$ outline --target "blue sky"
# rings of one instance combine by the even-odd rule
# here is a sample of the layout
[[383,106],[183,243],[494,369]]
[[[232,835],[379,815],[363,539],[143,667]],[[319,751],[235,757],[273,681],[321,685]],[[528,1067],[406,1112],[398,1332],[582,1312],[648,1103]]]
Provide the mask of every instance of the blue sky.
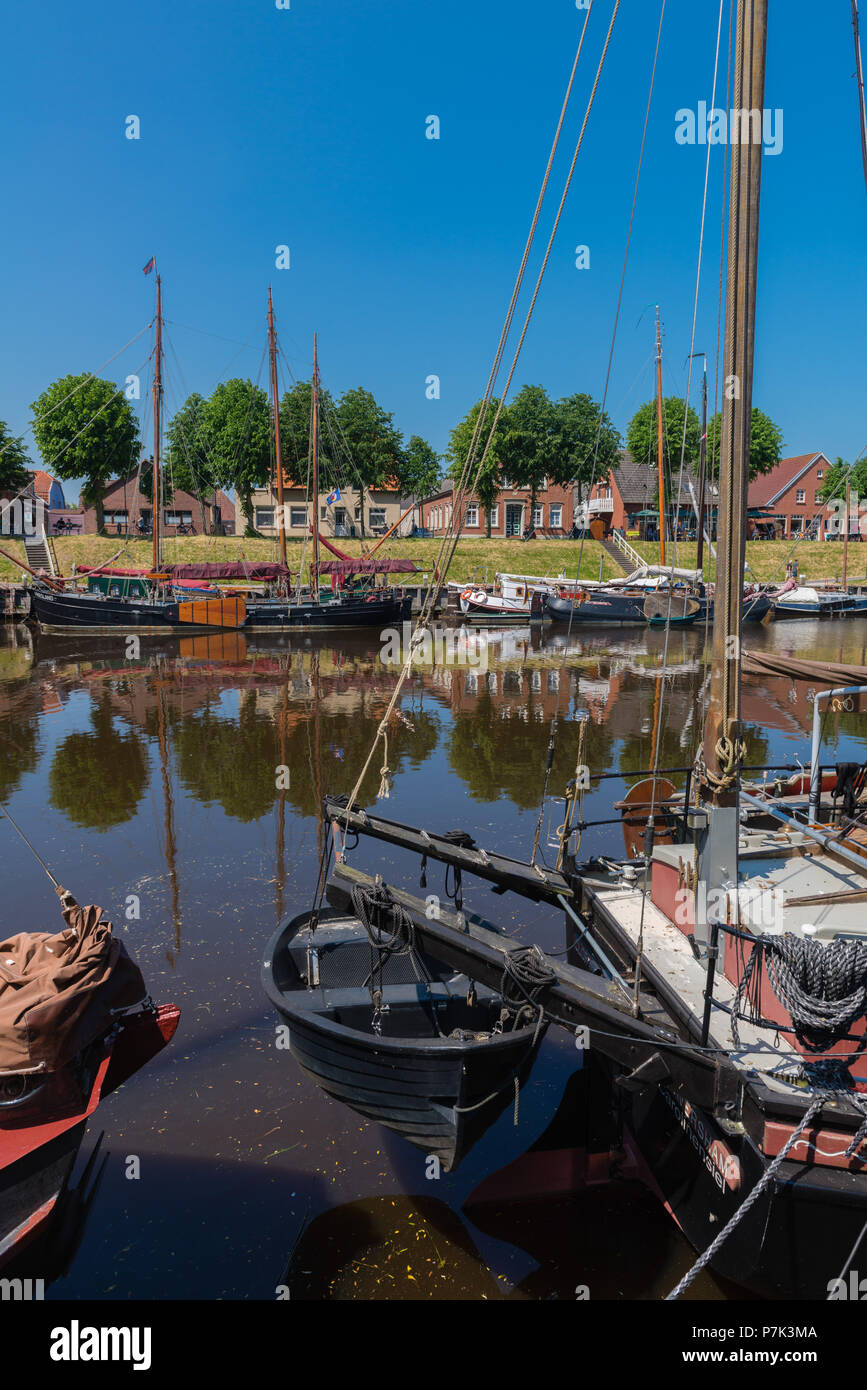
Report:
[[[153,317],[154,283],[141,268],[156,253],[172,347],[167,360],[169,410],[228,375],[257,376],[264,341],[267,284],[273,284],[280,341],[297,377],[310,376],[313,331],[318,331],[323,378],[333,393],[361,384],[372,389],[406,434],[419,433],[443,450],[451,427],[483,391],[584,15],[571,0],[442,0],[430,6],[395,0],[292,0],[288,11],[267,0],[71,6],[51,1],[6,12],[3,104],[5,208],[1,268],[4,321],[0,417],[25,434],[34,397],[58,375],[96,369]],[[864,404],[867,204],[861,167],[849,0],[771,5],[766,106],[784,111],[783,152],[764,158],[755,401],[784,431],[784,454],[821,450],[853,459],[867,444]],[[574,184],[515,383],[542,382],[554,396],[582,390],[601,397],[659,11],[658,0],[623,0]],[[675,141],[675,111],[711,97],[718,0],[669,0],[609,403],[618,427],[652,394],[653,308],[658,300],[665,324],[665,392],[684,390],[706,149]],[[722,148],[713,152],[696,350],[715,352]],[[596,0],[552,189],[558,194],[614,0]],[[147,334],[102,373],[120,382],[146,357]],[[440,117],[440,140],[425,139],[425,117]],[[590,246],[590,269],[575,269],[577,244]],[[291,269],[275,269],[275,247],[291,249]],[[128,115],[141,118],[141,139],[124,138]],[[441,378],[440,400],[424,395],[430,373]],[[540,228],[546,235],[556,202],[552,196]]]

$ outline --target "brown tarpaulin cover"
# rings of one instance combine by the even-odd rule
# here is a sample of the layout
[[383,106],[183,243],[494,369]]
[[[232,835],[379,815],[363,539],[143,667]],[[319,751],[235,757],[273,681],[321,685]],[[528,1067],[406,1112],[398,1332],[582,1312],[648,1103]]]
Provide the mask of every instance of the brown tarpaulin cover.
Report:
[[112,1011],[140,1003],[147,994],[141,971],[115,937],[99,906],[80,907],[71,896],[60,890],[66,929],[58,933],[20,933],[0,942],[0,1074],[54,1071],[66,1064],[89,1043],[106,1033],[115,1021]]
[[827,686],[867,685],[867,666],[843,663],[811,661],[805,659],[757,653],[744,653],[742,666],[743,674],[777,676],[821,682]]
[[235,580],[268,581],[280,578],[291,578],[291,571],[278,562],[236,561],[234,562],[206,562],[162,565],[159,572],[177,579],[198,580]]

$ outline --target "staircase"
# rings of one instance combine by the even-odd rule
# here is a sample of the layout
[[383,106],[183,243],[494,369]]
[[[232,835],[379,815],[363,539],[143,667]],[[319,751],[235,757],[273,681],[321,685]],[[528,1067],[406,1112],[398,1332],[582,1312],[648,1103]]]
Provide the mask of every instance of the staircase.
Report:
[[27,565],[36,573],[43,571],[52,576],[56,576],[58,572],[56,558],[51,540],[46,536],[44,529],[34,537],[24,539],[25,556]]
[[647,563],[624,537],[615,532],[607,539],[602,539],[600,543],[605,554],[620,571],[623,575],[627,575]]

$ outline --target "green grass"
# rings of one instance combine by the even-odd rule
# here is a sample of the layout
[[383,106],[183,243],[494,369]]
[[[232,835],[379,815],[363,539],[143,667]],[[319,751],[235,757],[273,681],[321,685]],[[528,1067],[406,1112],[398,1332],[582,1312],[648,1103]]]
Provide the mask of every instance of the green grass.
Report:
[[[610,578],[620,573],[595,541],[543,540],[526,541],[491,539],[460,540],[448,578],[458,581],[492,579],[498,571],[554,576],[563,572],[573,576],[581,553],[581,578],[595,579],[602,578]],[[784,579],[786,561],[792,554],[798,561],[801,576],[811,580],[842,577],[842,543],[767,541],[747,543],[747,560],[755,577],[764,581]],[[163,558],[168,562],[277,559],[277,548],[274,540],[198,536],[167,540]],[[123,544],[115,537],[84,536],[54,539],[60,568],[68,575],[74,566],[91,567],[107,562]],[[422,571],[431,571],[440,550],[439,540],[394,539],[376,553],[411,557]],[[151,543],[136,539],[126,542],[117,564],[130,567],[150,567]],[[17,560],[24,561],[23,543],[9,540],[2,545],[16,559],[15,563],[0,555],[0,578],[17,580],[21,573]],[[851,579],[863,578],[867,572],[867,545],[850,544],[848,570]],[[696,545],[683,543],[677,547],[676,562],[679,567],[693,568],[696,560]],[[303,550],[301,541],[288,541],[287,548],[290,567],[297,571]],[[650,563],[658,563],[658,545],[640,542],[634,548]],[[341,541],[338,548],[351,555],[361,554],[360,541]],[[674,562],[674,551],[669,543],[667,561]],[[305,567],[311,555],[307,544]]]

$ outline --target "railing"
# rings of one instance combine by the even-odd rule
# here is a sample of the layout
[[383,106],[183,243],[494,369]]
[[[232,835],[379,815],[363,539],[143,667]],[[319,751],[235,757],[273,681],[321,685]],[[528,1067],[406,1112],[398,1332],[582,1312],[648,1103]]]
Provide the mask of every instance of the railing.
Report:
[[609,538],[622,553],[627,556],[635,568],[640,568],[646,564],[645,558],[641,556],[619,531],[614,530]]
[[598,498],[589,500],[587,505],[589,513],[613,513],[614,507],[614,498]]

